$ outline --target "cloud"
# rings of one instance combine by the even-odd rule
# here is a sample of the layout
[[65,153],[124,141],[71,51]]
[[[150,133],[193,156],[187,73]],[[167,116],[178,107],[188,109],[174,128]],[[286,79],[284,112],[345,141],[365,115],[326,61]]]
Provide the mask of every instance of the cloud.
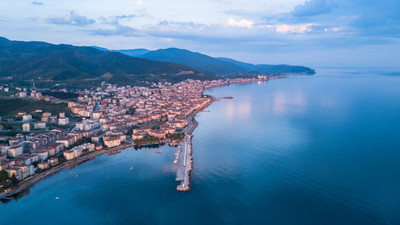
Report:
[[254,22],[249,20],[244,19],[240,20],[238,20],[238,21],[232,18],[229,18],[227,24],[229,26],[243,28],[253,28]]
[[42,5],[45,3],[37,1],[33,1],[32,4],[35,5]]
[[131,14],[129,15],[122,15],[114,17],[117,19],[126,19],[138,17],[137,15]]
[[82,26],[93,24],[96,22],[94,19],[88,19],[87,17],[76,14],[74,11],[71,11],[69,15],[63,16],[58,16],[52,15],[47,17],[46,20],[47,23],[63,25]]
[[124,26],[120,24],[119,23],[118,21],[114,21],[113,24],[114,28],[110,29],[99,29],[93,30],[90,32],[92,35],[105,36],[115,36],[119,35],[128,37],[137,36],[141,36],[141,32],[134,28],[129,26]]
[[310,32],[314,29],[312,29],[315,24],[309,23],[305,24],[300,24],[290,25],[286,24],[278,25],[274,26],[276,27],[276,32],[281,33],[301,33]]
[[137,0],[136,4],[138,5],[136,6],[141,6],[143,4],[142,0]]
[[328,13],[332,11],[332,9],[336,7],[336,4],[332,3],[334,2],[330,0],[307,0],[304,4],[296,6],[291,13],[293,16],[298,17],[307,17],[319,15]]

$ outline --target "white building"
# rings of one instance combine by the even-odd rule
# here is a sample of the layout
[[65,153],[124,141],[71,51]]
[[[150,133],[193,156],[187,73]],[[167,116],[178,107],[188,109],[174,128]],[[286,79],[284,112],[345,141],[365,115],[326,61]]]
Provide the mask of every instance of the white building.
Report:
[[65,125],[69,124],[69,118],[67,117],[61,117],[63,118],[59,118],[58,121],[59,125]]
[[22,126],[23,131],[26,132],[30,132],[30,123],[24,123]]
[[14,146],[9,148],[8,148],[7,152],[8,156],[14,158],[18,156],[23,154],[23,147],[21,146]]
[[24,122],[32,120],[32,115],[28,114],[24,114],[26,115],[23,115],[23,121],[26,121]]
[[44,122],[37,122],[35,123],[34,124],[34,129],[45,129],[46,127],[46,123]]

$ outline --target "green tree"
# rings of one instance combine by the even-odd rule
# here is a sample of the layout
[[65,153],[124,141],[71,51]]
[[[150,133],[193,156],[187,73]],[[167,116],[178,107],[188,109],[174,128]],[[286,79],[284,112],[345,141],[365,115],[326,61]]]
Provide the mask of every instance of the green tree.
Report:
[[8,178],[8,174],[5,170],[1,170],[0,173],[0,183],[4,183]]
[[14,186],[18,184],[18,180],[15,175],[15,173],[14,173],[11,178],[12,183]]

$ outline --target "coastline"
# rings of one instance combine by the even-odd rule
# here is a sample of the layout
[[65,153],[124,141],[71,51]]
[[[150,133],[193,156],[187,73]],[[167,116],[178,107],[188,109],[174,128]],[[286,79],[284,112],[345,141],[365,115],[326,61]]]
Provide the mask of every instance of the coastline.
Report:
[[[63,164],[54,167],[42,173],[37,174],[22,181],[15,187],[11,191],[7,192],[0,193],[0,199],[9,197],[17,194],[30,187],[37,182],[47,177],[56,173],[61,170],[69,167],[73,167],[77,165],[93,159],[98,156],[111,152],[124,150],[131,147],[133,148],[136,144],[130,143],[107,149],[90,153],[79,158],[64,162]],[[188,115],[188,126],[184,129],[185,137],[189,135],[189,139],[190,152],[188,153],[189,163],[184,165],[185,167],[185,175],[188,185],[180,191],[190,191],[190,180],[192,168],[193,161],[192,154],[192,147],[191,140],[193,136],[192,134],[197,127],[199,123],[195,120],[195,116],[207,108],[213,103],[222,99],[231,99],[234,97],[225,97],[217,98],[219,97],[210,96],[210,101],[206,105]],[[279,79],[286,78],[286,76],[279,76],[266,79],[256,79],[243,82],[238,82],[228,83],[227,85],[215,86],[208,88],[204,89],[203,93],[208,90],[216,88],[225,87],[234,84],[246,84],[250,83],[263,81],[264,82],[274,79]]]
[[95,159],[98,156],[109,153],[110,152],[124,150],[126,149],[134,146],[134,144],[126,144],[112,148],[99,151],[96,151],[75,159],[70,161],[67,161],[60,165],[54,167],[42,173],[38,174],[37,174],[22,181],[14,188],[11,191],[2,193],[0,195],[2,197],[9,197],[17,194],[30,187],[35,184],[35,183],[56,173],[63,169],[70,167],[74,167],[85,162]]

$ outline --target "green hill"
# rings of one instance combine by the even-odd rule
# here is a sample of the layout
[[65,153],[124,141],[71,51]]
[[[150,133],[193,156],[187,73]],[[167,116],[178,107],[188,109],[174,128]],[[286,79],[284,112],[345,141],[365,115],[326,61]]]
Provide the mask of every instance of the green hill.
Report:
[[30,42],[10,41],[4,38],[0,38],[0,77],[13,76],[11,77],[23,80],[28,80],[67,81],[76,82],[94,80],[110,80],[116,83],[120,83],[129,84],[140,81],[158,81],[160,80],[173,81],[185,78],[178,74],[183,71],[194,71],[192,78],[203,77],[200,73],[194,69],[188,66],[169,62],[158,62],[146,59],[132,57],[116,52],[107,52],[89,47],[79,47],[68,45],[54,45],[42,42]]

